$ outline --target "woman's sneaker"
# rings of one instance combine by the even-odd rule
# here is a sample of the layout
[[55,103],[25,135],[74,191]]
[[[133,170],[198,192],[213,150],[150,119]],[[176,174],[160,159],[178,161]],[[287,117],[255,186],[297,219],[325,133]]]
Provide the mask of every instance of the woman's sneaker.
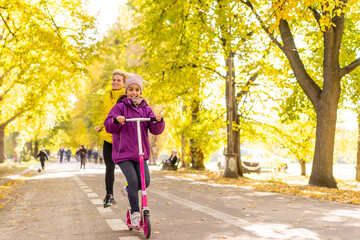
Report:
[[137,228],[141,227],[140,226],[140,221],[141,217],[140,212],[134,212],[132,215],[131,223],[132,227]]
[[121,192],[124,197],[128,197],[127,186],[124,186],[121,190]]
[[116,204],[116,202],[112,195],[106,195],[106,198],[105,196],[103,203],[104,201],[104,208],[109,207],[115,204]]

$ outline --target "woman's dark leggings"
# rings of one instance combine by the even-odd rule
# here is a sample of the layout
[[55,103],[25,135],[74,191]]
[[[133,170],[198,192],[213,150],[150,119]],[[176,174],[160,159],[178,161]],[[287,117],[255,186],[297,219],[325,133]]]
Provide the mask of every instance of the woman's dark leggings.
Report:
[[[141,179],[140,164],[139,162],[130,161],[126,161],[118,163],[128,183],[127,190],[131,209],[131,213],[138,212],[139,212],[139,206],[138,191],[141,190]],[[147,188],[150,184],[150,176],[148,167],[147,162],[148,161],[144,160],[144,161],[145,184]]]
[[112,159],[112,144],[106,141],[104,141],[103,148],[103,154],[104,160],[106,167],[105,178],[106,190],[106,194],[109,195],[113,195],[114,177],[115,164]]

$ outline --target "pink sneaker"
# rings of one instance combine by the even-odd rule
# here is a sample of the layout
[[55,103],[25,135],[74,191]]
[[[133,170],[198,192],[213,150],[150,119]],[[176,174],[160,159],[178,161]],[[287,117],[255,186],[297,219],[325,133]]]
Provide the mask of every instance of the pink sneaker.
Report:
[[135,228],[139,228],[140,226],[140,219],[141,217],[140,212],[135,212],[132,214],[131,225]]

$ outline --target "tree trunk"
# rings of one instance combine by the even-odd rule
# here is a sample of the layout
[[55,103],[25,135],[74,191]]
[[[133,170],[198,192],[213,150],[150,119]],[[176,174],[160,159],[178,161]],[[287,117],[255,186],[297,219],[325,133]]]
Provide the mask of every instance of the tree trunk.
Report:
[[[192,168],[199,169],[205,169],[204,160],[204,155],[202,151],[198,146],[195,139],[190,139],[190,149],[192,165]],[[193,100],[191,109],[192,113],[192,125],[195,126],[195,125],[198,121],[198,114],[200,110],[199,102],[197,100]]]
[[357,157],[356,174],[356,181],[360,181],[360,112],[358,115],[358,138],[357,153]]
[[[243,176],[243,171],[241,159],[241,149],[240,147],[241,143],[240,132],[240,128],[236,131],[235,132],[235,144],[234,148],[236,155],[237,168],[237,172],[238,176],[244,177]],[[234,113],[235,117],[235,121],[238,126],[240,125],[240,117],[236,111]],[[237,106],[236,104],[235,106]]]
[[26,143],[26,155],[34,156],[33,155],[32,141],[30,141]]
[[305,161],[302,159],[299,160],[299,161],[301,168],[301,176],[306,176],[306,161]]
[[6,159],[5,154],[5,143],[4,145],[5,137],[5,129],[6,125],[0,125],[0,163],[3,163],[5,160]]
[[316,139],[314,156],[311,175],[310,174],[309,184],[315,186],[333,188],[337,188],[337,184],[333,176],[333,159],[337,113],[338,103],[340,95],[340,78],[336,79],[335,73],[332,73],[331,79],[325,79],[324,84],[324,88],[316,104],[315,108],[317,116]]
[[158,136],[150,134],[150,139],[149,137],[150,142],[151,150],[150,154],[149,165],[155,165],[158,158],[159,152],[158,140]]
[[187,165],[185,161],[185,155],[186,143],[186,139],[184,134],[182,134],[181,137],[181,156],[180,160],[181,164],[181,167],[186,167]]
[[192,164],[192,168],[197,169],[201,169],[199,170],[205,169],[204,161],[204,155],[201,149],[193,146],[196,145],[192,142],[195,140],[191,140],[191,154]]
[[18,133],[20,132],[13,132],[12,135],[12,146],[14,157],[13,155],[14,162],[21,162],[21,158],[18,155],[18,153],[16,149],[17,147],[17,140],[20,134]]
[[35,140],[34,145],[34,154],[33,155],[35,159],[39,151],[39,144],[38,140]]
[[[181,156],[180,160],[181,164],[181,167],[186,167],[187,165],[185,161],[185,155],[186,143],[186,139],[184,134],[182,134],[181,137]],[[182,106],[182,112],[185,112],[187,107],[186,106]]]
[[[227,73],[226,88],[226,97],[227,119],[227,150],[225,156],[226,161],[224,173],[223,177],[234,178],[238,178],[238,170],[241,166],[239,164],[239,160],[238,154],[241,147],[235,145],[240,143],[236,141],[236,134],[240,134],[237,131],[233,129],[233,122],[236,121],[236,111],[235,109],[237,105],[235,95],[235,85],[233,67],[233,54],[234,53],[230,52],[226,60],[226,64],[228,69]],[[238,141],[240,140],[238,135]]]

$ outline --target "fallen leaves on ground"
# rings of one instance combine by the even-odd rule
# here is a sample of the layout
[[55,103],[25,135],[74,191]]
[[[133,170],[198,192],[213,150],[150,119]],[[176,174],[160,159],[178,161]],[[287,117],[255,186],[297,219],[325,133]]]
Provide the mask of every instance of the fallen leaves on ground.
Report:
[[20,172],[28,168],[30,164],[33,164],[34,162],[35,161],[27,162],[15,163],[15,162],[7,160],[6,160],[2,163],[0,163],[0,178],[4,178],[4,177],[19,173]]
[[169,171],[161,171],[156,173],[165,175],[169,175],[193,179],[201,182],[205,182],[226,185],[233,185],[245,187],[259,191],[270,192],[274,192],[286,195],[292,195],[340,202],[344,203],[360,205],[360,193],[358,190],[360,186],[360,183],[353,180],[341,180],[337,179],[338,189],[322,187],[317,187],[308,185],[308,177],[290,175],[285,173],[281,174],[274,173],[274,174],[266,179],[256,179],[256,175],[249,174],[249,176],[241,177],[237,179],[227,178],[223,177],[221,172],[215,172],[206,170],[204,171],[185,168],[180,168],[177,172]]

